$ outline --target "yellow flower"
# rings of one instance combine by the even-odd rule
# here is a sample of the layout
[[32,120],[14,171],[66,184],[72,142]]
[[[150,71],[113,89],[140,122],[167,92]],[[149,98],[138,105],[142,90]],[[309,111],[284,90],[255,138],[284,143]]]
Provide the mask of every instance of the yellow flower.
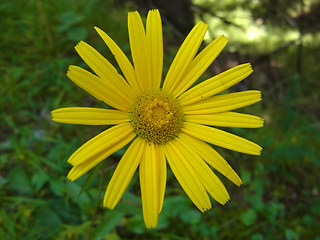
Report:
[[95,75],[77,66],[70,66],[67,75],[73,82],[98,99],[115,109],[109,109],[78,107],[56,109],[52,113],[53,120],[57,122],[76,124],[97,125],[114,125],[90,140],[78,149],[68,160],[73,167],[67,176],[72,182],[83,175],[113,153],[130,143],[129,147],[121,159],[108,185],[104,199],[104,206],[113,209],[120,200],[139,165],[139,172],[144,222],[149,229],[157,226],[158,217],[162,209],[166,182],[166,161],[183,189],[197,207],[203,212],[211,208],[211,204],[208,193],[219,203],[224,204],[230,199],[225,187],[209,166],[215,169],[238,186],[243,182],[230,166],[208,143],[247,154],[260,155],[262,148],[255,143],[210,126],[256,128],[263,126],[263,119],[255,116],[233,112],[232,110],[253,104],[261,100],[261,92],[252,90],[221,95],[216,95],[247,77],[252,71],[250,63],[240,65],[191,87],[220,53],[227,43],[227,38],[222,35],[212,42],[198,54],[197,53],[208,26],[201,21],[192,29],[180,48],[162,84],[163,50],[162,25],[159,10],[152,10],[148,14],[145,29],[138,11],[128,13],[128,26],[133,65],[112,39],[99,28],[94,27],[113,54],[122,71],[122,75],[101,55],[93,48],[85,42],[80,42],[75,48],[79,55],[95,73]]

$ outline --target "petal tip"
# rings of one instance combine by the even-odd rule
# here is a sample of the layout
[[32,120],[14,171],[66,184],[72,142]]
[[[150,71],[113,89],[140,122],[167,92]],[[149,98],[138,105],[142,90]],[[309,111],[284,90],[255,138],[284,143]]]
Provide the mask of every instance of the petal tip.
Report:
[[235,183],[239,188],[243,183],[241,179],[239,179],[239,181]]
[[67,179],[71,181],[73,181],[77,179],[74,173],[73,173],[72,169],[71,169],[67,176]]
[[94,28],[96,31],[100,36],[105,33],[103,30],[96,26],[94,26]]
[[55,114],[56,114],[59,109],[54,109],[56,110],[53,110],[49,113],[51,113],[52,120],[53,119]]
[[103,203],[103,206],[109,209],[111,209],[111,210],[115,208],[116,204],[111,204],[109,200],[108,202],[109,199],[105,196]]
[[230,40],[223,34],[218,37],[219,38],[220,38],[227,42]]
[[132,11],[128,12],[128,16],[132,16],[138,14],[139,14],[137,10]]
[[262,150],[263,148],[259,146],[259,149],[257,149],[257,154],[256,155],[260,156],[262,152]]

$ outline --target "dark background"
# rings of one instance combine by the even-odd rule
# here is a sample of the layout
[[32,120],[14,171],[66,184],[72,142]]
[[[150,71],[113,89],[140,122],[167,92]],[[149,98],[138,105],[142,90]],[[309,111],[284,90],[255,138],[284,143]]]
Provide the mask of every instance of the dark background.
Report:
[[[320,133],[319,129],[320,55],[320,2],[315,0],[224,0],[193,0],[116,1],[88,0],[3,0],[0,4],[0,80],[0,239],[166,239],[170,240],[205,239],[248,239],[252,240],[283,239],[289,240],[300,239],[319,240],[320,203],[319,196],[319,180],[320,162],[319,157]],[[112,55],[94,30],[93,26],[98,26],[109,34],[129,56],[130,52],[127,31],[127,11],[138,10],[145,20],[148,9],[160,8],[164,29],[164,74],[183,40],[195,23],[201,20],[210,25],[203,45],[222,34],[230,38],[227,47],[203,76],[202,80],[242,63],[249,62],[253,64],[254,73],[241,83],[233,87],[232,91],[251,89],[262,90],[263,101],[242,110],[265,118],[265,127],[260,129],[229,129],[229,131],[259,143],[264,149],[260,158],[216,148],[238,172],[244,183],[239,189],[220,175],[227,188],[232,199],[224,207],[213,201],[213,209],[202,215],[194,206],[169,171],[164,207],[156,230],[147,230],[143,223],[138,179],[136,175],[118,207],[112,211],[102,208],[102,199],[107,184],[124,150],[120,150],[85,176],[74,182],[67,181],[66,174],[71,169],[66,160],[80,145],[107,127],[81,126],[55,123],[51,121],[50,111],[60,107],[83,106],[106,107],[70,81],[65,75],[69,64],[86,67],[73,48],[78,41],[84,40],[96,48],[114,64]]]

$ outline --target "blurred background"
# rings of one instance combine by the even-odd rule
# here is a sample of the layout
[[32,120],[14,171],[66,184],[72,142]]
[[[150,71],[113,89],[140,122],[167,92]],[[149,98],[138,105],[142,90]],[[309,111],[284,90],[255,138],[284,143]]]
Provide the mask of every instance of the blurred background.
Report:
[[[177,240],[200,239],[245,239],[254,240],[281,239],[290,240],[301,239],[320,240],[319,226],[320,216],[319,180],[320,112],[320,3],[316,0],[176,0],[138,0],[134,1],[98,0],[1,0],[0,5],[0,87],[0,239],[162,239]],[[208,78],[238,64],[251,62],[255,73],[229,91],[257,89],[263,92],[263,101],[241,110],[265,118],[265,127],[260,129],[227,129],[232,132],[260,144],[264,149],[260,157],[246,155],[215,147],[239,174],[244,182],[240,189],[219,174],[229,192],[231,199],[224,207],[212,200],[213,209],[203,214],[196,209],[180,187],[173,175],[169,171],[164,206],[157,230],[147,230],[143,222],[138,178],[136,174],[119,205],[113,211],[102,208],[102,199],[108,182],[124,150],[118,151],[90,172],[75,182],[67,181],[66,176],[71,167],[67,162],[68,157],[85,142],[108,126],[86,126],[52,123],[50,112],[56,108],[78,106],[106,107],[70,81],[65,74],[70,63],[87,68],[73,48],[82,39],[95,47],[110,61],[115,64],[114,58],[92,27],[97,26],[107,32],[129,57],[130,53],[127,30],[127,11],[138,10],[145,20],[148,9],[160,8],[164,29],[164,75],[184,38],[197,21],[204,21],[210,25],[202,47],[223,33],[230,39],[228,45],[200,80]]]

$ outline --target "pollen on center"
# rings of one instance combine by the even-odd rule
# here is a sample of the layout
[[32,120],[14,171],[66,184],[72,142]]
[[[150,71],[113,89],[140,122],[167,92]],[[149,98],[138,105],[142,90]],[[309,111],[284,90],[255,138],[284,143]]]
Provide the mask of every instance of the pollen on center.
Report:
[[134,131],[139,137],[143,138],[149,142],[160,144],[164,144],[173,139],[180,133],[182,127],[183,121],[183,114],[182,109],[177,99],[172,96],[171,95],[159,90],[155,91],[151,91],[143,94],[138,97],[130,112],[131,122],[133,126]]

